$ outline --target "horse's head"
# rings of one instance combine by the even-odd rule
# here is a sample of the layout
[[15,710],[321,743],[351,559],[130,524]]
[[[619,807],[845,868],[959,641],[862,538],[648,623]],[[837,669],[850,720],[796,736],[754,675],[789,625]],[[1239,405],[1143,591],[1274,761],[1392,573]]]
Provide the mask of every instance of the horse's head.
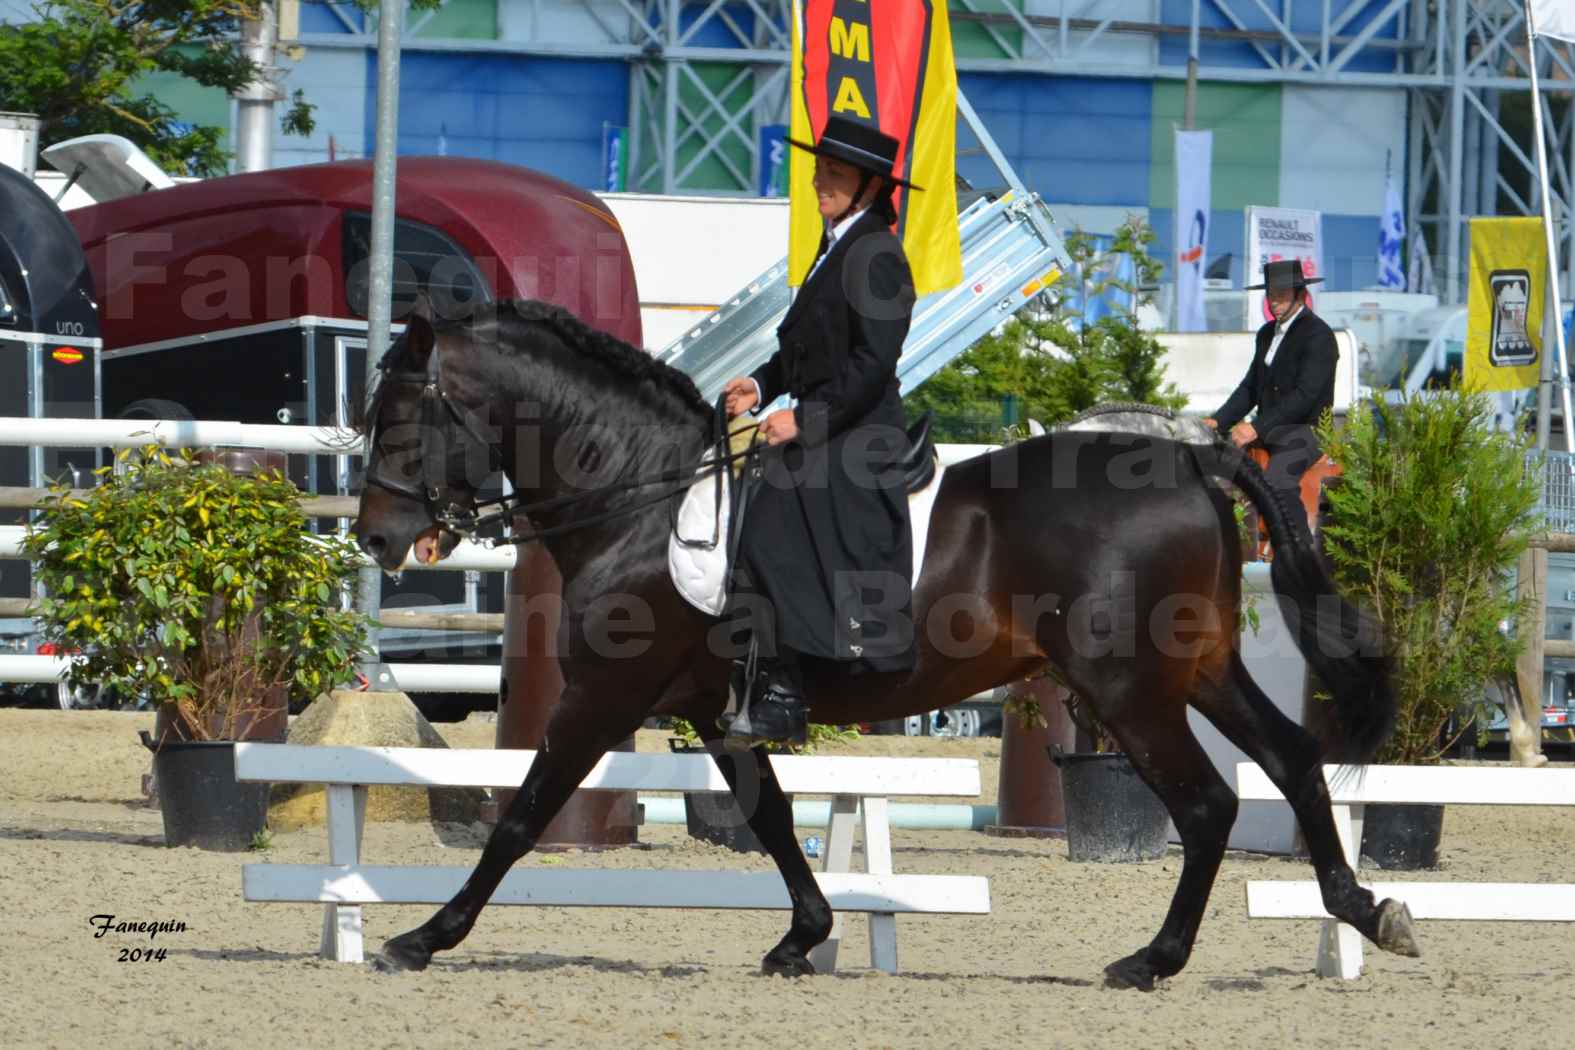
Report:
[[464,340],[435,331],[427,312],[420,303],[408,319],[405,333],[389,348],[379,366],[383,374],[365,412],[366,468],[358,515],[351,528],[363,550],[387,572],[398,571],[413,548],[417,562],[431,565],[451,554],[461,537],[456,524],[474,510],[478,492],[491,468],[493,445],[470,421],[477,406],[467,407],[458,400],[463,384],[453,366],[462,355]]

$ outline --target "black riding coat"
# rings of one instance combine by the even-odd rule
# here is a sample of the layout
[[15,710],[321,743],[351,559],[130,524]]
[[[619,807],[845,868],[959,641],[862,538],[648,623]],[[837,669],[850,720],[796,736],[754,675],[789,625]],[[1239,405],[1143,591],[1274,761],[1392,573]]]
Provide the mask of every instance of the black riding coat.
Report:
[[897,462],[903,449],[903,413],[895,369],[909,328],[914,298],[912,276],[900,243],[875,211],[867,211],[837,240],[800,290],[778,330],[779,350],[751,376],[760,387],[762,408],[783,393],[795,396],[799,439],[769,450],[765,477],[749,508],[740,549],[752,589],[768,597],[776,617],[775,642],[811,656],[857,662],[861,670],[898,671],[912,666],[911,543],[906,495]]
[[1272,451],[1278,447],[1277,435],[1291,435],[1295,428],[1315,424],[1325,409],[1332,407],[1338,352],[1333,332],[1325,322],[1304,306],[1281,342],[1272,363],[1265,365],[1264,359],[1274,334],[1275,322],[1266,323],[1257,332],[1254,359],[1241,383],[1214,416],[1220,432],[1226,432],[1256,407],[1255,428],[1262,443]]

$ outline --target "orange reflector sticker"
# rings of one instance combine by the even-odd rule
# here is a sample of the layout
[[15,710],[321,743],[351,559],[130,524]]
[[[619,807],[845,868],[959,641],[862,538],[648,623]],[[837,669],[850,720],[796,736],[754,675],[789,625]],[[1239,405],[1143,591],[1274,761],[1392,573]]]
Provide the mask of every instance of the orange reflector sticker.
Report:
[[69,365],[81,362],[84,356],[81,350],[69,347],[59,347],[53,351],[51,355],[53,359],[60,363]]

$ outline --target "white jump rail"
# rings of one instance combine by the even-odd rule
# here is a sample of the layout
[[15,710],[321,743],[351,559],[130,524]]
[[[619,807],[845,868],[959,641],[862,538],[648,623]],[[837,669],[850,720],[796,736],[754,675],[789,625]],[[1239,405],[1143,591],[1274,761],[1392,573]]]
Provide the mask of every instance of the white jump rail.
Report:
[[[1323,767],[1332,800],[1336,827],[1348,862],[1356,869],[1367,803],[1575,806],[1575,769],[1438,766],[1330,766]],[[1448,882],[1362,882],[1380,899],[1387,897],[1406,902],[1415,919],[1522,921],[1575,921],[1575,884],[1456,883]],[[1316,965],[1320,976],[1354,979],[1362,974],[1364,940],[1354,928],[1327,916],[1316,881],[1252,881],[1246,886],[1249,918],[1323,918]],[[1243,762],[1237,766],[1238,796],[1243,800],[1282,800],[1282,796],[1258,765]]]
[[[495,571],[510,571],[516,566],[518,559],[517,548],[513,546],[501,546],[494,548],[468,540],[460,540],[448,557],[431,566],[416,561],[413,548],[400,569],[421,571],[432,570],[439,571],[462,570]],[[23,555],[21,545],[27,530],[25,526],[0,525],[0,559],[21,559]],[[376,564],[363,553],[357,553],[361,565],[368,567]]]
[[[519,787],[536,752],[524,750],[385,748],[237,743],[235,776],[241,781],[326,785],[329,865],[250,864],[243,867],[243,896],[247,901],[324,902],[321,955],[342,962],[363,962],[361,905],[376,903],[445,903],[461,888],[471,868],[364,865],[360,853],[368,786]],[[887,801],[892,796],[978,796],[980,777],[977,760],[779,756],[770,760],[785,793],[833,795],[819,884],[834,910],[869,914],[871,967],[897,972],[896,914],[989,914],[989,886],[985,877],[893,874]],[[777,872],[517,869],[507,874],[490,903],[556,906],[769,909],[791,907],[785,887]],[[606,755],[580,786],[594,790],[727,791],[726,782],[710,756],[616,752]],[[839,917],[831,937],[810,955],[822,973],[835,969],[841,922]],[[863,824],[864,871],[850,871],[855,822]]]
[[[476,693],[498,693],[501,683],[501,666],[489,664],[456,664],[390,663],[378,665],[379,678],[372,685],[378,689],[395,689],[408,692],[441,691]],[[70,670],[71,658],[45,655],[0,653],[0,683],[50,683],[64,681]]]

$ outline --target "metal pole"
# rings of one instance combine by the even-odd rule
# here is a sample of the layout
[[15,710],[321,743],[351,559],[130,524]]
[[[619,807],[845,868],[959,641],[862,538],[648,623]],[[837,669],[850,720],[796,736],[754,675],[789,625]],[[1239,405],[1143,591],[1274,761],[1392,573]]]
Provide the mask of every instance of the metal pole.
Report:
[[1481,145],[1484,121],[1474,108],[1470,108],[1464,113],[1460,201],[1462,215],[1468,217],[1481,214],[1478,203],[1481,161]]
[[[1547,256],[1547,295],[1552,317],[1553,339],[1556,350],[1556,362],[1563,417],[1564,444],[1567,452],[1575,452],[1575,412],[1572,407],[1568,360],[1563,331],[1557,246],[1552,213],[1552,196],[1549,189],[1547,162],[1538,74],[1538,63],[1530,0],[1526,0],[1524,5],[1531,86],[1531,106],[1533,117],[1533,135],[1535,146]],[[1544,331],[1544,353],[1546,353],[1546,331]]]
[[1407,290],[1411,292],[1423,292],[1421,277],[1424,270],[1424,261],[1417,255],[1424,250],[1418,247],[1423,241],[1421,229],[1423,152],[1425,142],[1423,133],[1424,111],[1427,104],[1425,96],[1417,88],[1407,91],[1408,107],[1409,141],[1406,159],[1408,170],[1406,182],[1406,230],[1410,245],[1408,253]]
[[[378,39],[378,76],[373,181],[372,220],[369,275],[366,381],[369,391],[376,381],[377,367],[389,345],[392,319],[392,285],[400,42],[403,0],[381,0]],[[381,606],[381,573],[376,567],[361,570],[357,598],[357,610],[375,618]],[[378,659],[375,651],[367,655],[362,671],[370,675]]]
[[1442,303],[1453,304],[1460,302],[1461,284],[1462,222],[1461,199],[1463,171],[1464,96],[1467,55],[1465,49],[1465,12],[1467,0],[1455,0],[1453,13],[1454,23],[1451,45],[1454,49],[1449,108],[1449,155],[1448,159],[1446,225],[1444,232],[1446,263],[1446,286],[1441,297]]
[[1477,197],[1477,214],[1498,215],[1497,198],[1498,160],[1500,139],[1497,125],[1500,121],[1500,92],[1494,88],[1482,92],[1482,101],[1492,118],[1491,122],[1484,118],[1479,160],[1479,173]]
[[243,21],[241,29],[243,55],[259,67],[258,77],[237,92],[236,165],[238,171],[261,171],[271,166],[274,105],[280,94],[274,80],[274,58],[277,35],[277,12],[275,3],[269,0],[260,4],[257,19]]
[[1184,115],[1184,129],[1189,130],[1195,129],[1198,70],[1199,25],[1201,0],[1193,0],[1189,40],[1189,54],[1185,92]]
[[1567,269],[1567,280],[1565,291],[1567,297],[1575,299],[1575,102],[1566,107],[1565,121],[1568,134],[1569,148],[1569,177],[1566,181],[1565,192],[1565,221],[1568,237],[1565,257]]

